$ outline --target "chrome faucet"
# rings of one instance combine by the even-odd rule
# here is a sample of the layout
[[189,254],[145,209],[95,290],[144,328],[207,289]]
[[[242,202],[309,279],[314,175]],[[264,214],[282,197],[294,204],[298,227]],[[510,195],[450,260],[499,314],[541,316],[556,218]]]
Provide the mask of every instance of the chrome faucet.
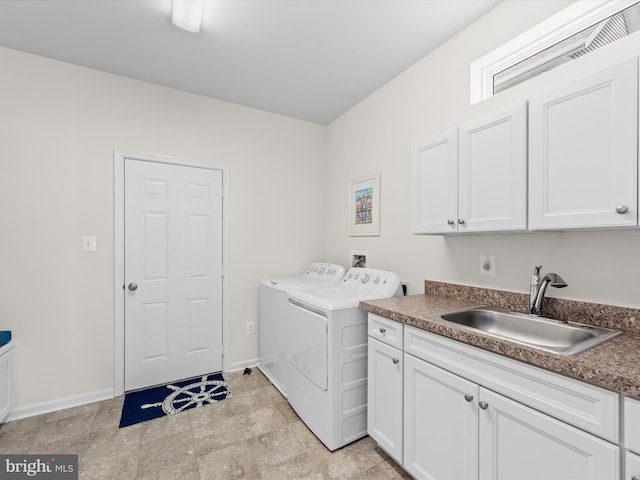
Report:
[[530,293],[530,314],[538,316],[542,316],[542,304],[546,290],[549,285],[556,288],[562,288],[567,287],[567,283],[556,273],[548,273],[540,279],[539,276],[540,265],[534,269],[534,275],[532,278]]

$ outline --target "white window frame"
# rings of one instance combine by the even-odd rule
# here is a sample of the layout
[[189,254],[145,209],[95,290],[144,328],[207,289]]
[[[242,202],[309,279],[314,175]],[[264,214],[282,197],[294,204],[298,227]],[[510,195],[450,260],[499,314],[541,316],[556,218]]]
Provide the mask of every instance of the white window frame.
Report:
[[592,25],[638,2],[638,0],[578,0],[573,4],[546,20],[486,55],[471,63],[470,72],[470,101],[472,105],[493,96],[493,76],[502,71],[572,35],[579,32]]

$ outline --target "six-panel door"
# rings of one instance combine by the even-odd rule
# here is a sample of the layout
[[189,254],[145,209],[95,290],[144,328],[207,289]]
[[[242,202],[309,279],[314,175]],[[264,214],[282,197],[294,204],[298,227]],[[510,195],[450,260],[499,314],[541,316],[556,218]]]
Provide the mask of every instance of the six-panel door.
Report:
[[222,172],[215,170],[125,159],[125,390],[131,390],[222,370]]

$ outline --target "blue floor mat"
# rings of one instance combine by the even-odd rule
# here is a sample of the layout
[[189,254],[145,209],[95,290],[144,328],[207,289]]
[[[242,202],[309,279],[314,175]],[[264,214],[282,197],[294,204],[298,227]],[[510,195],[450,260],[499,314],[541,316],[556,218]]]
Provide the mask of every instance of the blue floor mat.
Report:
[[185,410],[216,402],[232,396],[224,380],[222,373],[218,372],[169,383],[165,385],[152,387],[145,389],[126,393],[124,401],[120,423],[120,428],[167,415],[179,413]]

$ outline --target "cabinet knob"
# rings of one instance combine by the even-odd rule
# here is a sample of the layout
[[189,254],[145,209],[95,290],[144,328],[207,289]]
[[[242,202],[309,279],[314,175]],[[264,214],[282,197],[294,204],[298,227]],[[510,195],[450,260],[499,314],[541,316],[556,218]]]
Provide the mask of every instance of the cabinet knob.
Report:
[[136,291],[138,289],[138,285],[135,283],[131,283],[128,285],[128,289],[131,291]]
[[484,402],[485,401],[480,401],[478,405],[482,410],[486,410],[488,407],[488,403]]
[[454,225],[455,223],[453,219],[448,219],[447,222],[448,225]]
[[392,360],[393,364],[397,364],[399,363],[399,359],[397,358],[393,358]]
[[464,395],[464,399],[468,402],[470,402],[472,401],[474,397],[470,394],[468,393]]
[[382,327],[380,327],[379,330],[380,333],[383,334],[386,332],[386,329]]
[[458,224],[462,225],[463,224],[465,223],[465,220],[461,218],[458,219]]
[[[621,214],[626,214],[629,210],[627,206],[625,205],[620,205],[616,207],[616,213]],[[640,476],[638,476],[638,478],[632,480],[640,480]]]

